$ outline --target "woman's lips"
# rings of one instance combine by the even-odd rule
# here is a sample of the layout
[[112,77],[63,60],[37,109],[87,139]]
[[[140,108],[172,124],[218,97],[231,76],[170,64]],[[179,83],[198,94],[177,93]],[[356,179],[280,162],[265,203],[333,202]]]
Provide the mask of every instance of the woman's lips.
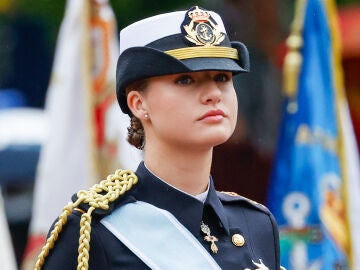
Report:
[[213,122],[217,122],[221,121],[224,117],[226,117],[225,113],[222,110],[218,109],[216,110],[211,110],[207,112],[199,118],[200,121]]

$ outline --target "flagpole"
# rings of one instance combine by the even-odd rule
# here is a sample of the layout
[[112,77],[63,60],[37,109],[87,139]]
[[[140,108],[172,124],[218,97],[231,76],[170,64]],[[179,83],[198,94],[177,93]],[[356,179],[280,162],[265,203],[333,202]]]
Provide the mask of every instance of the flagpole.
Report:
[[81,72],[84,79],[85,89],[85,110],[86,110],[85,114],[87,122],[86,126],[89,134],[88,147],[90,155],[89,159],[90,163],[89,169],[91,170],[89,173],[90,177],[87,179],[89,187],[93,185],[98,181],[99,177],[98,173],[99,171],[97,159],[98,161],[97,145],[96,147],[95,119],[94,111],[95,105],[95,95],[93,86],[92,69],[94,61],[92,52],[91,31],[91,13],[93,12],[92,7],[96,2],[92,0],[86,0],[84,6],[83,16],[81,17],[83,25],[85,30],[83,33],[81,42],[83,50],[82,51],[82,55],[83,63]]

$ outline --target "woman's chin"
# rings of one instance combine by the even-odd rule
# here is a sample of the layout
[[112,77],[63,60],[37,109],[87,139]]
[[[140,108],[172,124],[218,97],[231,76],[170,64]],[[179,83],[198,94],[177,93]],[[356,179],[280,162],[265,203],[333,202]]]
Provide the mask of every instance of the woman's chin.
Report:
[[211,136],[207,136],[207,137],[202,139],[200,142],[200,143],[204,145],[208,145],[210,147],[214,147],[218,145],[220,145],[224,143],[229,140],[230,136],[231,138],[231,133],[218,133]]

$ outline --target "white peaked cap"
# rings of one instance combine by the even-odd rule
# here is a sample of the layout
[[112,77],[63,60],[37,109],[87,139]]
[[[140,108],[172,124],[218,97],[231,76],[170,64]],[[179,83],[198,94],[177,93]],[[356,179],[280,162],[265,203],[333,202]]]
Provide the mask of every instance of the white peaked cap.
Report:
[[[187,11],[177,11],[158,15],[141,20],[134,23],[121,30],[120,35],[120,54],[125,50],[132,47],[144,46],[152,42],[162,38],[168,36],[181,33],[181,25],[186,15]],[[226,33],[224,25],[220,16],[216,12],[209,11],[212,17],[216,22],[222,33]]]

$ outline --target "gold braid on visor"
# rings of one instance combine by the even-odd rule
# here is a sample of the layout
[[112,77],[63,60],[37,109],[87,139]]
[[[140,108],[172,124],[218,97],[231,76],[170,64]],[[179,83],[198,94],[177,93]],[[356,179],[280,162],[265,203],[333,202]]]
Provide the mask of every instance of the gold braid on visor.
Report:
[[203,46],[201,47],[194,47],[182,48],[165,51],[165,53],[171,56],[180,60],[188,59],[193,58],[203,58],[207,57],[214,58],[228,58],[238,60],[239,58],[237,49],[232,48],[228,47],[212,46]]

